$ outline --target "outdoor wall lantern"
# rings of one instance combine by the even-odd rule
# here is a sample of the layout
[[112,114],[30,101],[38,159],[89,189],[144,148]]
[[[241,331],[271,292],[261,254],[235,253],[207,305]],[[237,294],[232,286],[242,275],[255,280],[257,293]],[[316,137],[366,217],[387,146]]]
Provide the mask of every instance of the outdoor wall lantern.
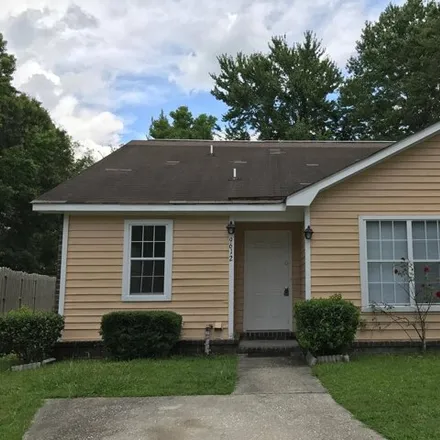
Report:
[[312,228],[311,229],[310,224],[304,231],[305,239],[309,240],[311,239],[314,232]]
[[235,231],[235,223],[232,221],[230,221],[226,227],[227,231],[229,235],[234,235]]

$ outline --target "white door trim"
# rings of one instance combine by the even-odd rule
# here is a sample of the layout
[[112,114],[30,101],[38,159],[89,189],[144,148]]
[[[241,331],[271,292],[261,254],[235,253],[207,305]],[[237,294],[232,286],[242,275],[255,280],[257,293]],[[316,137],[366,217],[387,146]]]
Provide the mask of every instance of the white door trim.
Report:
[[[288,257],[289,265],[288,263],[289,279],[288,286],[289,290],[288,325],[287,331],[293,331],[293,293],[292,289],[293,285],[292,274],[292,267],[293,263],[292,258],[292,233],[289,229],[271,230],[250,230],[244,232],[244,281],[243,326],[243,331],[254,331],[249,329],[248,317],[246,311],[251,309],[246,307],[250,300],[247,286],[248,272],[249,265],[247,264],[248,256],[248,251],[247,247],[248,239],[248,233],[252,233],[259,232],[263,233],[270,232],[287,232],[289,244],[288,249]],[[272,329],[275,331],[282,330],[278,329]],[[262,330],[266,332],[271,330]]]

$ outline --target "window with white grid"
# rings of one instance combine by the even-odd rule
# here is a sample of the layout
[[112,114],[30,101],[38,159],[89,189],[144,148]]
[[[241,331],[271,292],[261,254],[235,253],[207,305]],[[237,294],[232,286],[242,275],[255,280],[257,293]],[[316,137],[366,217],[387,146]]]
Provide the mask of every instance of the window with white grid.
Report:
[[133,221],[125,221],[124,247],[123,290],[123,299],[128,300],[171,300],[172,229],[172,221],[167,220],[147,221]]
[[[440,297],[436,295],[436,291],[440,291],[440,220],[421,219],[388,219],[367,220],[362,223],[364,242],[362,248],[364,264],[363,273],[363,295],[367,297],[364,303],[383,303],[398,306],[408,306],[414,304],[410,292],[415,292],[422,304],[427,294],[426,284],[428,279],[430,287],[432,302],[440,302]],[[411,276],[405,279],[400,274],[402,270],[395,271],[402,265],[404,260],[409,264],[409,272]]]

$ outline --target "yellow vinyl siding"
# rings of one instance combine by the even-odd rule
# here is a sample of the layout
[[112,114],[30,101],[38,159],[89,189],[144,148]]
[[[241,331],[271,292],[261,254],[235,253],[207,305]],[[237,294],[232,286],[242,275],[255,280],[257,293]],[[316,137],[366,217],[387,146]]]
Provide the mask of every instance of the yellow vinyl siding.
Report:
[[[214,337],[228,338],[228,283],[229,277],[228,254],[227,217],[173,217],[173,238],[172,300],[157,302],[125,302],[121,301],[122,289],[122,273],[124,220],[136,217],[120,216],[100,216],[70,215],[67,257],[66,290],[64,313],[66,322],[63,340],[99,340],[99,328],[102,315],[115,310],[146,310],[150,309],[173,310],[183,316],[183,338],[194,339],[203,339],[205,325],[221,321],[224,331],[215,331]],[[145,220],[152,217],[141,216],[137,218]]]
[[[311,206],[311,222],[314,232],[311,243],[312,289],[312,297],[327,297],[338,292],[359,306],[361,305],[361,290],[359,248],[359,217],[363,215],[416,215],[431,214],[440,216],[440,137],[436,137],[387,160],[319,194]],[[358,340],[390,340],[394,339],[407,340],[408,336],[398,325],[390,323],[382,325],[382,330],[378,330],[378,324],[373,320],[374,314],[363,314],[366,328],[358,333]],[[432,312],[429,319],[429,338],[440,339],[440,313]],[[379,316],[380,320],[387,319],[383,316]]]
[[304,299],[303,278],[303,260],[302,249],[303,245],[302,236],[303,227],[302,223],[296,222],[267,222],[241,222],[236,223],[235,244],[235,266],[234,271],[235,279],[234,288],[235,292],[234,309],[234,330],[239,333],[243,331],[244,309],[244,267],[245,231],[258,230],[286,230],[291,231],[292,237],[292,297],[293,303],[299,299]]

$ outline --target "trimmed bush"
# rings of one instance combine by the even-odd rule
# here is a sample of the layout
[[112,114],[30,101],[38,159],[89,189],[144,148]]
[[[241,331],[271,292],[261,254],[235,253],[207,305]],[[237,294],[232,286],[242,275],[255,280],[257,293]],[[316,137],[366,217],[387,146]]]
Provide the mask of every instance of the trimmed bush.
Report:
[[23,363],[37,362],[45,359],[50,356],[52,350],[56,342],[60,338],[64,325],[64,320],[62,316],[52,312],[34,312],[27,308],[22,308],[17,310],[9,312],[3,319],[3,329],[5,340],[4,346],[7,352],[15,354]]
[[167,356],[179,340],[181,332],[182,322],[182,318],[179,314],[169,311],[116,311],[103,316],[101,324],[101,333],[105,347],[113,358],[124,360],[148,357],[160,357]]
[[325,299],[313,299],[306,301],[300,301],[295,304],[296,333],[299,344],[303,350],[309,351],[315,356],[324,355],[345,354],[353,342],[360,320],[360,314],[359,309],[350,302],[342,299],[341,295],[336,295]]

